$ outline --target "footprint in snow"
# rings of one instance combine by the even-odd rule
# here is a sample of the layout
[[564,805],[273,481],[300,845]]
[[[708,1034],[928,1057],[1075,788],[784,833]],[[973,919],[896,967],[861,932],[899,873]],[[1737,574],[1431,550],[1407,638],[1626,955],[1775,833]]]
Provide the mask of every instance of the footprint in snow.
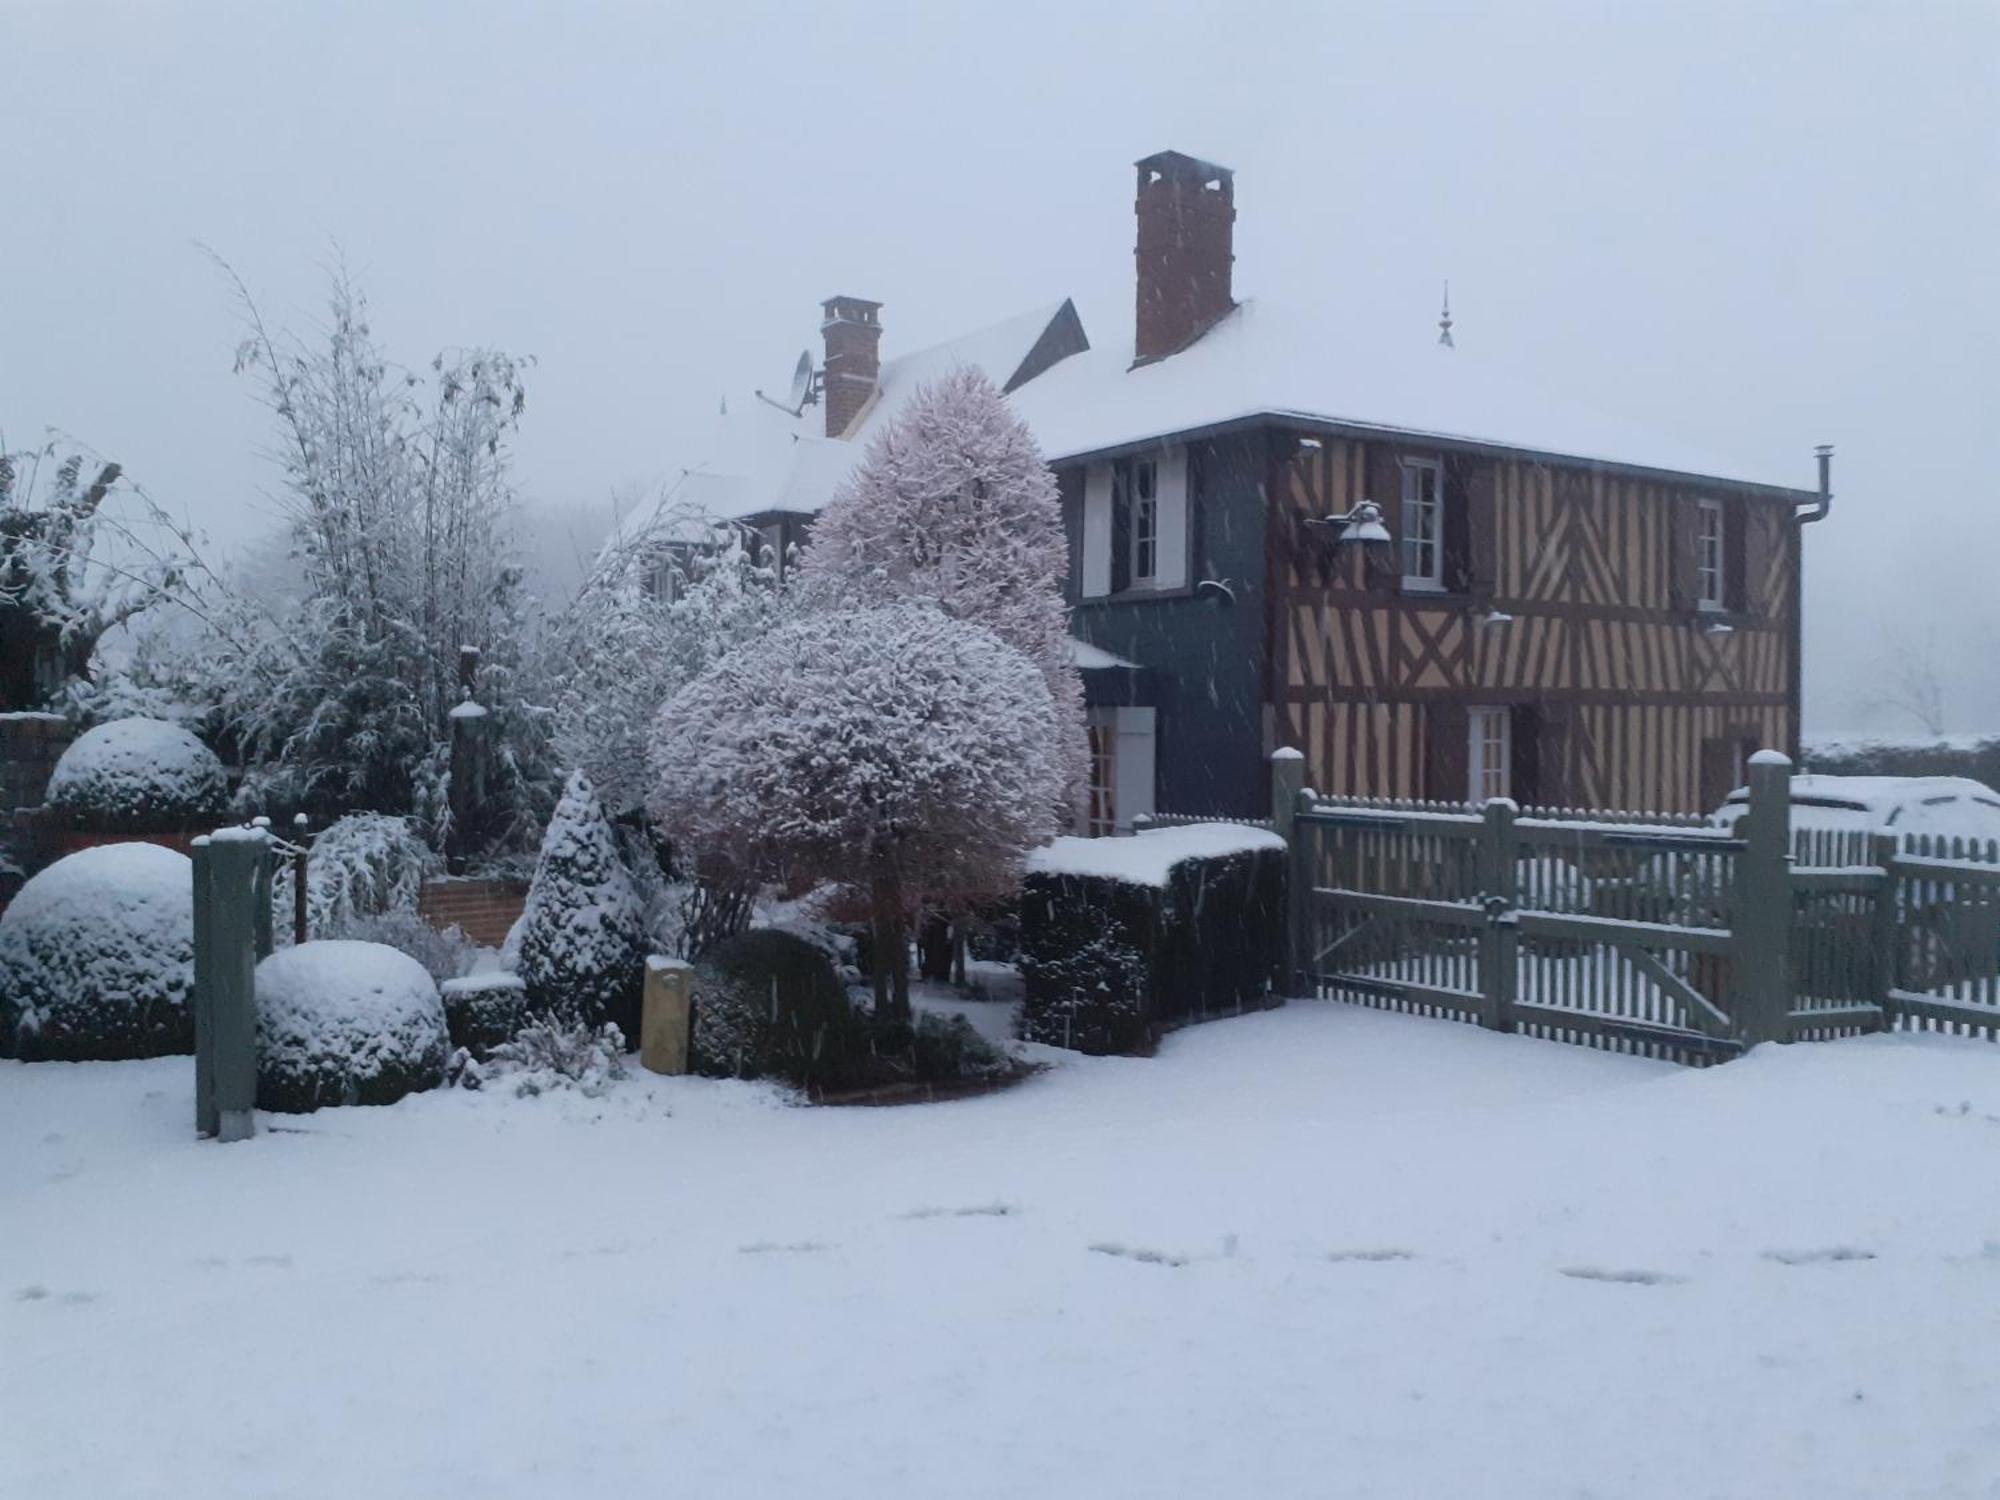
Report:
[[1643,1269],[1619,1269],[1585,1266],[1559,1268],[1560,1274],[1575,1279],[1598,1282],[1645,1285],[1670,1285],[1683,1283],[1687,1278],[1669,1273]]
[[1128,1246],[1113,1242],[1097,1242],[1088,1247],[1092,1253],[1131,1260],[1146,1264],[1174,1267],[1183,1267],[1190,1263],[1188,1257],[1154,1249]]
[[253,1266],[276,1269],[290,1269],[293,1265],[293,1258],[288,1252],[279,1254],[263,1254],[247,1257],[244,1263]]
[[1378,1248],[1374,1249],[1355,1249],[1328,1251],[1325,1258],[1334,1263],[1363,1262],[1368,1263],[1406,1261],[1417,1259],[1415,1253],[1405,1249],[1393,1248]]
[[804,1253],[822,1252],[831,1248],[824,1243],[813,1241],[789,1242],[791,1243],[758,1242],[737,1247],[741,1254]]
[[1874,1252],[1848,1246],[1834,1246],[1821,1248],[1793,1250],[1767,1250],[1763,1252],[1763,1258],[1791,1266],[1873,1260],[1877,1258]]
[[[31,1284],[16,1290],[14,1300],[22,1302],[43,1301],[49,1300],[54,1295],[45,1285]],[[62,1294],[57,1300],[64,1305],[83,1305],[97,1301],[95,1293],[73,1291]]]
[[925,1220],[949,1217],[1009,1217],[1020,1213],[1017,1205],[997,1201],[989,1204],[955,1208],[931,1207],[920,1208],[898,1216],[905,1220]]
[[440,1284],[447,1279],[442,1273],[434,1272],[402,1271],[375,1274],[370,1278],[375,1284],[387,1286],[411,1284]]

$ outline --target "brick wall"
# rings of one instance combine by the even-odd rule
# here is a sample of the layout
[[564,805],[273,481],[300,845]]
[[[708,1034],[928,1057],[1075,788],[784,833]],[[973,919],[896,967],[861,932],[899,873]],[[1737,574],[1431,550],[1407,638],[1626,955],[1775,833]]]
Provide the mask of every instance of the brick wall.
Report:
[[431,925],[441,930],[457,925],[469,939],[484,946],[499,948],[522,911],[528,887],[524,881],[471,878],[447,878],[424,883],[419,896],[419,914]]
[[70,726],[61,716],[36,713],[0,713],[0,911],[24,878],[50,861],[55,853],[48,824],[26,810],[40,807],[55,764],[74,736]]

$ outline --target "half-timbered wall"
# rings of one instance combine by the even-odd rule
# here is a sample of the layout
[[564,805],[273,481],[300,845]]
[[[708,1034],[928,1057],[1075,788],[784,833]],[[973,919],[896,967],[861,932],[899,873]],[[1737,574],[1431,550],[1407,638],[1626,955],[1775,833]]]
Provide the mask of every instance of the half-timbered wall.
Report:
[[[1696,810],[1712,805],[1744,749],[1793,745],[1796,719],[1794,659],[1798,531],[1787,499],[1729,487],[1672,484],[1597,468],[1337,438],[1307,439],[1273,433],[1273,521],[1268,538],[1270,739],[1304,751],[1313,785],[1329,794],[1463,796],[1466,710],[1475,704],[1516,708],[1516,793],[1524,800],[1602,807]],[[1401,536],[1399,460],[1407,455],[1445,461],[1444,593],[1406,591],[1394,548],[1332,550],[1304,518],[1343,513],[1365,497],[1384,506],[1392,535]],[[1697,498],[1721,500],[1726,518],[1725,599],[1719,612],[1698,609],[1693,557]]]

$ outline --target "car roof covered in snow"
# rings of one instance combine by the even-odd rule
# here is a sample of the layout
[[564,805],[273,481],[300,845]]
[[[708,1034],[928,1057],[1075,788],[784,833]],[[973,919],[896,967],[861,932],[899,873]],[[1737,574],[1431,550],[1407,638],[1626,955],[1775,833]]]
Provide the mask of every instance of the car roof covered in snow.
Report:
[[1134,368],[1130,333],[1063,360],[1013,394],[1014,403],[1029,422],[1046,456],[1055,461],[1110,451],[1254,419],[1291,417],[1372,434],[1418,436],[1807,493],[1735,455],[1715,453],[1545,389],[1508,361],[1471,348],[1444,349],[1421,337],[1383,339],[1324,315],[1260,298],[1243,301],[1192,344],[1172,356]]
[[[1974,800],[2000,812],[2000,793],[1978,781],[1961,777],[1844,776],[1808,773],[1792,777],[1792,798],[1795,805],[1847,808],[1866,812],[1877,821],[1885,823],[1900,811],[1915,805],[1940,805]],[[1733,807],[1747,805],[1748,788],[1739,788],[1729,794],[1726,805]]]

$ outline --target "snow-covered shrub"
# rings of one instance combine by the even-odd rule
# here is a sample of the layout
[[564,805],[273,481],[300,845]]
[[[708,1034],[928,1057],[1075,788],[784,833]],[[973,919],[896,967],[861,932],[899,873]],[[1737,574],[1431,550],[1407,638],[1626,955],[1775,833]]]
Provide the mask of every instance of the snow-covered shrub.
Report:
[[756,928],[720,944],[696,967],[691,1048],[696,1069],[712,1076],[781,1077],[803,1086],[813,1081],[814,1063],[830,1056],[859,1025],[833,964],[823,951],[794,934]]
[[390,946],[418,961],[439,985],[469,973],[480,949],[456,926],[440,930],[412,910],[395,910],[386,912],[358,915],[333,926],[323,935]]
[[191,1052],[193,1045],[192,865],[187,856],[149,843],[127,843],[85,849],[61,859],[29,880],[0,917],[0,1054],[27,1059],[119,1059]]
[[188,729],[159,719],[127,718],[101,724],[83,733],[64,752],[50,777],[45,802],[72,827],[98,832],[140,833],[188,830],[220,819],[227,801],[227,778],[220,759]]
[[[423,881],[438,869],[438,861],[407,818],[370,812],[350,814],[333,822],[312,839],[306,865],[308,934],[324,936],[363,936],[348,930],[359,920],[391,913],[415,913]],[[273,881],[273,906],[286,930],[294,902],[292,861],[281,861]]]
[[500,970],[444,979],[440,989],[452,1046],[463,1049],[476,1059],[488,1058],[495,1048],[513,1039],[528,1023],[525,987],[519,976]]
[[1081,890],[1057,892],[1033,881],[1023,903],[1022,941],[1019,964],[1026,985],[1020,1032],[1026,1040],[1097,1054],[1133,1052],[1145,1044],[1148,1020],[1146,959],[1116,914]]
[[912,1040],[916,1078],[923,1082],[988,1081],[1008,1076],[1017,1069],[1014,1060],[982,1036],[962,1015],[945,1016],[927,1012],[917,1015]]
[[417,960],[384,945],[348,940],[320,940],[276,951],[257,965],[256,976],[258,1067],[257,1106],[271,1111],[306,1112],[332,1105],[386,1104],[441,1082],[450,1048],[444,1013],[435,983]]
[[[855,886],[870,897],[876,953],[904,953],[913,906],[928,895],[1005,891],[1014,885],[1022,854],[1052,832],[1063,783],[1054,706],[1037,666],[983,627],[951,620],[929,605],[906,603],[881,608],[807,615],[738,650],[667,701],[657,720],[649,756],[654,782],[648,809],[665,834],[714,862],[761,873],[795,889],[823,880]],[[908,1014],[907,970],[897,964],[876,966],[876,1008]]]
[[1088,771],[1082,685],[1069,646],[1069,610],[1063,594],[1069,565],[1058,487],[1029,429],[983,372],[966,366],[918,388],[901,411],[871,442],[863,461],[842,484],[818,517],[799,569],[804,591],[831,595],[851,606],[928,599],[950,617],[985,627],[1036,665],[1050,693],[1055,723],[1046,749],[1059,764],[1058,797],[1071,801]]
[[595,1098],[626,1076],[623,1060],[627,1042],[618,1027],[608,1022],[596,1027],[572,1020],[553,1019],[529,1024],[508,1041],[497,1045],[484,1063],[466,1056],[454,1064],[460,1086],[479,1089],[508,1083],[518,1096],[529,1097],[565,1087]]
[[531,1013],[595,1026],[609,1021],[629,1039],[638,1037],[646,945],[641,904],[605,813],[586,775],[574,771],[546,831],[517,934],[518,963]]

